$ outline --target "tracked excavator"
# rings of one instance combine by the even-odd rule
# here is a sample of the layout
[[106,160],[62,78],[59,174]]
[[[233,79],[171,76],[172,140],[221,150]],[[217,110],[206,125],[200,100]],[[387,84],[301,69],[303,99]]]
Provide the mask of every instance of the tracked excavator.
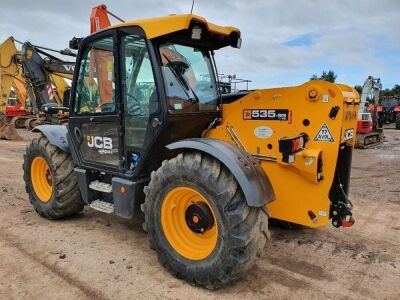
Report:
[[363,149],[370,147],[382,141],[384,137],[383,130],[381,123],[378,118],[377,108],[379,103],[379,97],[382,86],[380,79],[369,76],[365,81],[362,90],[361,98],[358,115],[357,128],[356,134],[357,136],[357,140],[356,147]]
[[[13,133],[17,139],[18,137],[13,127],[21,128],[25,127],[31,129],[35,126],[41,124],[59,124],[66,121],[68,115],[61,112],[64,100],[69,98],[69,92],[70,86],[67,81],[72,79],[75,62],[64,61],[49,53],[52,50],[64,55],[74,56],[75,54],[69,50],[65,50],[59,51],[39,46],[34,45],[29,42],[22,43],[22,49],[18,51],[15,44],[16,40],[11,36],[0,45],[0,98],[1,108],[4,114],[0,131],[9,133],[4,138],[13,139]],[[56,106],[61,107],[59,112],[53,115],[49,114],[43,114],[43,110],[48,106]],[[10,101],[9,97],[11,89],[15,91],[17,95],[17,100]]]
[[[356,137],[348,133],[356,130],[360,95],[350,86],[320,81],[310,81],[299,86],[256,90],[224,95],[219,94],[214,52],[225,47],[241,48],[241,31],[234,27],[218,26],[197,15],[188,14],[122,22],[101,30],[73,43],[79,43],[77,63],[72,84],[68,126],[43,125],[33,128],[41,136],[33,139],[24,156],[24,179],[31,204],[39,215],[50,220],[63,218],[79,213],[87,205],[102,212],[129,219],[144,212],[143,229],[148,232],[150,247],[156,251],[160,263],[178,277],[210,289],[228,284],[249,271],[269,238],[268,221],[273,218],[315,228],[331,223],[335,228],[353,226],[352,205],[348,198],[352,155]],[[97,92],[92,81],[98,84]]]

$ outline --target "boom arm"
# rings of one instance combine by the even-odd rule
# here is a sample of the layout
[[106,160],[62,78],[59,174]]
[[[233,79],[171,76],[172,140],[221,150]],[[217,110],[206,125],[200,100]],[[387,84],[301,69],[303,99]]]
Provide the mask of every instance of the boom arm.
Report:
[[110,15],[121,22],[124,22],[124,20],[107,10],[107,6],[103,4],[92,8],[92,10],[90,18],[90,33],[92,34],[101,30],[107,28],[111,26],[111,23],[108,17],[108,15]]
[[[75,63],[61,60],[48,53],[41,50],[29,42],[25,42],[22,47],[21,62],[28,88],[28,92],[31,99],[34,113],[41,110],[42,105],[50,103],[57,103],[62,105],[63,99],[63,92],[69,87],[64,78],[72,79],[74,67]],[[46,57],[44,58],[38,53],[40,53]],[[53,90],[53,85],[57,89]]]
[[0,46],[0,106],[5,107],[9,98],[11,88],[14,88],[18,97],[20,101],[24,101],[26,99],[26,95],[25,82],[22,76],[21,77],[22,72],[20,64],[18,62],[18,57],[20,54],[15,45],[13,37],[8,37]]
[[367,101],[369,96],[372,96],[375,105],[377,105],[379,100],[379,95],[382,88],[382,84],[381,83],[380,78],[374,78],[370,75],[365,81],[363,87],[360,101],[359,114],[366,112],[366,107],[368,106],[368,102]]
[[5,106],[8,100],[11,88],[15,88],[18,98],[23,103],[26,99],[28,94],[32,104],[33,112],[36,113],[40,111],[43,104],[50,103],[55,103],[62,104],[64,92],[69,88],[69,84],[64,79],[72,79],[74,70],[75,62],[64,61],[44,51],[43,49],[60,53],[65,55],[76,56],[71,52],[59,51],[47,48],[36,46],[28,42],[23,43],[22,47],[22,51],[17,50],[15,43],[16,40],[11,36],[0,45],[0,104]]

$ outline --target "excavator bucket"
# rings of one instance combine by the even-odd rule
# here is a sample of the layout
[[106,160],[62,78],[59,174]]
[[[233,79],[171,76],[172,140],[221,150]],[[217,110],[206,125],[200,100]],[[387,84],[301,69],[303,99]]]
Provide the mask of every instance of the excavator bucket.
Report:
[[0,139],[9,140],[15,140],[19,141],[24,139],[18,134],[18,133],[15,128],[15,125],[11,122],[12,123],[9,122],[7,117],[5,116],[0,116]]

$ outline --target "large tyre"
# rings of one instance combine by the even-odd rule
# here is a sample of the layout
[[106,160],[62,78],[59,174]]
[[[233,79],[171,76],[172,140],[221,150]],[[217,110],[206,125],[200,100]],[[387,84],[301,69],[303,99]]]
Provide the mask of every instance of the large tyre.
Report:
[[46,137],[34,138],[28,147],[27,147],[23,165],[25,186],[31,203],[36,211],[39,215],[48,219],[57,219],[73,215],[81,211],[84,206],[74,172],[74,164],[70,154],[64,152],[50,143]]
[[265,208],[248,207],[243,193],[236,180],[229,170],[216,159],[197,152],[180,154],[171,160],[164,161],[159,169],[151,174],[151,179],[149,186],[145,188],[146,199],[142,208],[145,214],[144,228],[148,231],[151,248],[157,251],[159,262],[177,276],[193,284],[197,284],[210,289],[217,288],[243,275],[253,264],[256,258],[263,248],[269,235],[268,228],[268,218]]
[[396,129],[400,129],[400,112],[397,112],[396,115],[395,123]]

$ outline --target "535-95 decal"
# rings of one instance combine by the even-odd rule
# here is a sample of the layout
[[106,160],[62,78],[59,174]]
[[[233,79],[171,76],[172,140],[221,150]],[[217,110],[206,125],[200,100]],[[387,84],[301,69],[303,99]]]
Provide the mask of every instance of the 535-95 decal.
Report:
[[271,120],[286,121],[290,121],[291,116],[291,112],[287,109],[247,109],[243,110],[243,119],[246,120]]

